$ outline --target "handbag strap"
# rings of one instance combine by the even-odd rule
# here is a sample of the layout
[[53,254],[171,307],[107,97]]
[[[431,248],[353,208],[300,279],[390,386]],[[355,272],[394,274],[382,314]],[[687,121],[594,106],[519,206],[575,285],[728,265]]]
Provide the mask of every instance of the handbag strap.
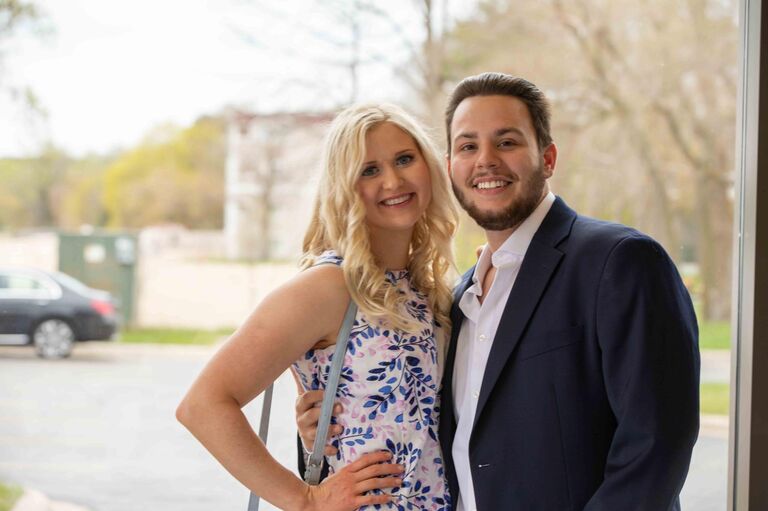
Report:
[[[357,313],[357,305],[351,298],[343,322],[338,334],[331,367],[324,392],[316,438],[312,453],[309,458],[304,476],[305,482],[312,485],[318,485],[323,465],[325,442],[317,440],[327,438],[335,397],[345,356],[350,333]],[[272,397],[274,383],[270,385],[264,392],[259,431],[259,436],[263,443],[267,442]],[[247,511],[258,511],[260,500],[259,496],[251,491]]]
[[[263,394],[262,409],[258,434],[262,442],[266,445],[268,436],[269,423],[274,383],[269,385]],[[260,497],[251,491],[247,511],[258,511],[260,501]]]
[[324,459],[325,440],[326,440],[342,367],[346,352],[350,334],[357,312],[357,305],[351,298],[340,330],[337,339],[331,367],[324,392],[317,432],[312,452],[307,463],[304,479],[309,485],[315,485],[319,483]]

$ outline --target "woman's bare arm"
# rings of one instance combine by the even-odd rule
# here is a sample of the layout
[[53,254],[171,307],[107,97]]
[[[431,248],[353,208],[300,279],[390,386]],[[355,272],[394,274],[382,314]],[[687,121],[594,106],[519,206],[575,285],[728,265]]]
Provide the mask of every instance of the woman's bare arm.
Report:
[[[323,509],[354,509],[367,504],[384,503],[390,499],[385,496],[360,496],[362,488],[398,486],[399,480],[393,477],[381,478],[376,476],[398,474],[403,469],[396,465],[378,464],[386,459],[382,453],[367,454],[357,465],[339,473],[318,487],[310,487],[273,458],[250,426],[241,409],[268,386],[295,360],[321,340],[335,338],[350,299],[339,267],[319,266],[305,271],[267,296],[204,368],[177,409],[177,417],[229,472],[251,490],[281,509],[291,510],[318,509],[321,499]],[[376,486],[382,480],[386,486]]]

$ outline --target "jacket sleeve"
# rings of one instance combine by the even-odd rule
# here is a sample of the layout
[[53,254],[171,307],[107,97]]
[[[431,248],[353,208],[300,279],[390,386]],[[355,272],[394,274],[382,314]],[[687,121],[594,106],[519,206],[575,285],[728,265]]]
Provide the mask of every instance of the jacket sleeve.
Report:
[[672,261],[659,244],[647,237],[638,234],[623,239],[612,250],[606,262],[599,286],[596,315],[598,341],[602,352],[603,376],[607,394],[617,425],[608,454],[603,482],[586,506],[584,511],[647,510],[668,510],[677,508],[678,496],[686,477],[699,425],[699,374],[698,327],[689,295]]

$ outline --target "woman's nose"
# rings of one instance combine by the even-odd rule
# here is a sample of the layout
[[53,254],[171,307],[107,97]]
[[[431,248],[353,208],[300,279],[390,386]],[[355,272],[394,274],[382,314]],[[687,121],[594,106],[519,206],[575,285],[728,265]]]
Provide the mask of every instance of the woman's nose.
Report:
[[383,181],[383,185],[385,189],[397,189],[401,184],[403,180],[399,173],[396,170],[389,166],[386,166],[383,171],[382,177]]

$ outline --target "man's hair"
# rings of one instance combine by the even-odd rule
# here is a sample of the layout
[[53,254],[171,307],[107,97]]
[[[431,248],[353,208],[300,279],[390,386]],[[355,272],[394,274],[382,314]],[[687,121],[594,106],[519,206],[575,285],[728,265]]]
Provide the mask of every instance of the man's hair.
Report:
[[550,109],[548,100],[540,89],[532,83],[522,78],[496,72],[488,72],[465,78],[456,86],[449,100],[445,115],[448,155],[451,151],[451,126],[456,109],[463,100],[477,96],[491,96],[495,95],[515,97],[524,102],[529,112],[536,135],[539,149],[542,150],[552,144],[552,138],[550,134]]

